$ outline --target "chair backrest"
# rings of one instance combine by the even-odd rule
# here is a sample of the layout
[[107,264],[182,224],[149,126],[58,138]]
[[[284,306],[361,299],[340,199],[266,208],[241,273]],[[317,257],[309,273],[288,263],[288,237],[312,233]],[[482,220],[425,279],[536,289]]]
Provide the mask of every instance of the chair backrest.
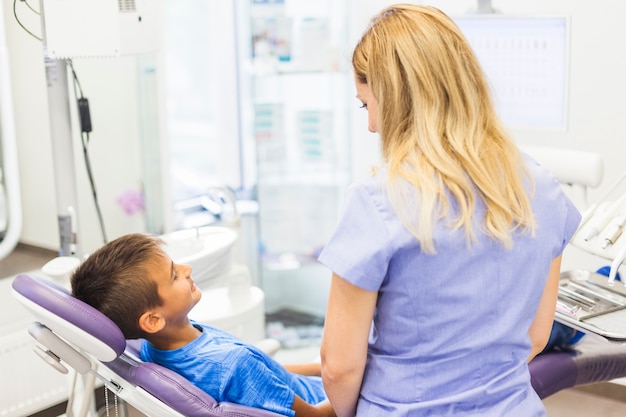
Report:
[[[36,331],[28,330],[34,337],[62,361],[80,373],[96,372],[106,385],[112,383],[113,387],[127,386],[142,391],[143,395],[122,395],[128,393],[123,390],[118,390],[120,397],[140,410],[152,409],[142,402],[158,401],[168,407],[173,411],[162,415],[206,416],[275,417],[280,415],[273,412],[225,402],[219,402],[178,374],[157,364],[142,362],[137,356],[137,341],[126,342],[120,329],[106,316],[94,308],[72,296],[67,289],[48,279],[27,274],[19,274],[12,283],[14,296],[31,311],[37,321],[36,327],[52,333],[55,338],[55,343],[47,343],[49,338],[37,338]],[[110,375],[103,377],[92,367],[86,370],[80,357],[87,358],[89,363],[95,360],[112,372],[117,381],[110,379]]]

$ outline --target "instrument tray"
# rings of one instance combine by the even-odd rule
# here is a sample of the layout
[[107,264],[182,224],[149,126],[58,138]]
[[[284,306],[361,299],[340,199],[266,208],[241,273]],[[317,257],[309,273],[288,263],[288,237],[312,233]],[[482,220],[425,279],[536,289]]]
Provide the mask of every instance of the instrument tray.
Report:
[[626,286],[621,282],[609,283],[606,276],[589,271],[581,270],[561,272],[555,320],[587,333],[591,332],[601,336],[611,341],[620,342],[626,341]]

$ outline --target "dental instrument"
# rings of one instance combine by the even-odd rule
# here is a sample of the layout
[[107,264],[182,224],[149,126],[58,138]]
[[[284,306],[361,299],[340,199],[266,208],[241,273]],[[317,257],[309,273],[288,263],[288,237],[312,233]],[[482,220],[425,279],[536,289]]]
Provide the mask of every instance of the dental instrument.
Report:
[[[599,234],[599,232],[607,225],[603,222],[605,221],[604,215],[602,219],[596,213],[597,217],[594,220],[586,229],[586,233],[584,238],[585,242],[590,240]],[[609,202],[605,202],[597,206],[595,212],[604,214],[607,210],[610,204]],[[608,216],[607,221],[611,219]]]
[[562,313],[570,315],[573,317],[576,317],[576,313],[580,310],[580,306],[570,306],[560,300],[557,300],[557,303],[556,310]]
[[626,255],[626,241],[621,247],[611,264],[608,282],[609,285],[614,285],[614,284],[618,270],[622,264]]
[[598,235],[611,221],[616,216],[626,203],[626,194],[612,203],[605,202],[606,206],[605,210],[601,211],[599,206],[595,216],[592,218],[592,222],[585,237],[585,241],[587,241]]
[[609,222],[609,227],[608,231],[604,235],[602,249],[605,249],[614,244],[617,240],[622,234],[624,225],[626,224],[626,216],[622,215]]
[[576,291],[571,290],[564,286],[559,289],[559,297],[565,298],[579,304],[583,306],[589,307],[591,308],[595,306],[595,301],[592,299],[576,292]]
[[582,227],[586,225],[591,219],[601,206],[602,204],[606,202],[609,196],[611,196],[624,180],[626,180],[626,172],[624,172],[617,181],[615,181],[607,192],[595,203],[588,207],[583,214],[579,228],[582,230]]

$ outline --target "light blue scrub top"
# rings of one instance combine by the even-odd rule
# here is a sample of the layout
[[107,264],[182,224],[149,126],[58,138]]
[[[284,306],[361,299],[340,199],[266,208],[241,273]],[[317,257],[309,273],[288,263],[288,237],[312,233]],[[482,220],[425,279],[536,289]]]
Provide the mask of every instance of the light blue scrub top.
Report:
[[[320,262],[351,283],[366,290],[378,292],[378,300],[369,343],[367,363],[357,409],[357,416],[525,416],[545,416],[545,409],[531,385],[526,361],[531,349],[528,331],[539,303],[552,260],[560,255],[580,222],[580,213],[563,193],[557,181],[544,168],[525,158],[536,183],[532,205],[537,227],[535,236],[515,235],[512,249],[508,250],[476,229],[478,241],[468,253],[463,230],[453,231],[438,223],[434,232],[436,256],[424,254],[415,238],[401,225],[393,212],[383,189],[386,178],[383,170],[376,176],[353,184],[348,191],[337,228],[319,258]],[[485,206],[478,202],[476,219],[482,219]]]
[[320,377],[296,375],[288,372],[281,365],[258,348],[244,343],[230,334],[214,327],[192,321],[195,327],[202,330],[202,334],[194,341],[176,350],[158,350],[144,340],[140,349],[140,356],[142,360],[159,364],[182,375],[195,385],[210,395],[218,402],[226,401],[272,411],[287,416],[296,415],[291,408],[296,394],[300,396],[306,403],[316,404],[326,399]]

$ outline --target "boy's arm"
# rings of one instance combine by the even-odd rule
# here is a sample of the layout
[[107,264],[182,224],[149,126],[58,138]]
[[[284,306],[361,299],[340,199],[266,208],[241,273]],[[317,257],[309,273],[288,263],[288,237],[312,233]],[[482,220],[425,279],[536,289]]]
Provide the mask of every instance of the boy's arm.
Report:
[[321,376],[321,363],[307,363],[305,364],[289,364],[283,365],[286,370],[292,373],[307,376]]
[[302,398],[297,395],[296,394],[292,408],[295,412],[295,417],[336,417],[336,415],[328,399],[315,405],[309,404],[305,402]]

